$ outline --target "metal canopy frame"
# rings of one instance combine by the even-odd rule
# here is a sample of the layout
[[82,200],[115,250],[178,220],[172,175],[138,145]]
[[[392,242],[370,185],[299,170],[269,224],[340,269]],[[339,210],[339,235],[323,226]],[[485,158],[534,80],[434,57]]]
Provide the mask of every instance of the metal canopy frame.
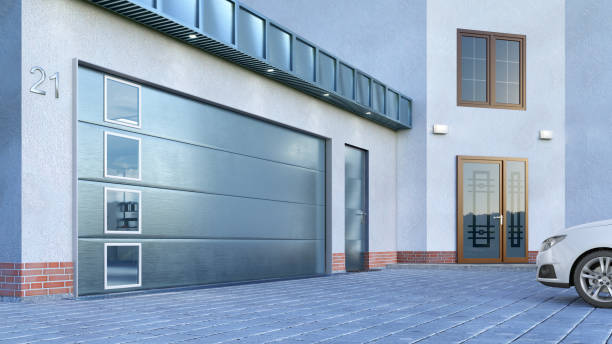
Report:
[[[232,62],[266,77],[277,81],[316,98],[353,113],[361,117],[391,129],[396,130],[412,128],[412,99],[387,86],[378,80],[315,45],[262,15],[234,0],[226,0],[234,4],[233,39],[233,45],[215,39],[208,33],[203,30],[203,19],[200,13],[194,13],[195,25],[190,25],[163,12],[163,1],[153,1],[153,7],[128,0],[86,0],[92,3],[142,24],[171,37]],[[239,32],[238,27],[238,15],[240,8],[258,17],[264,21],[264,58],[255,57],[239,49],[237,45]],[[353,89],[356,90],[357,75],[361,74],[369,79],[369,87],[370,93],[369,104],[365,105],[356,102],[356,91],[351,98],[344,96],[337,92],[339,67],[341,63],[353,69]],[[287,33],[291,36],[290,54],[291,58],[291,71],[274,65],[268,60],[268,37],[271,25]],[[313,81],[306,80],[298,76],[294,70],[294,48],[297,40],[310,45],[314,50],[314,58]],[[335,60],[335,76],[334,89],[328,89],[322,86],[318,80],[319,62],[319,53],[324,53]],[[384,87],[384,104],[382,113],[375,110],[372,106],[374,82]],[[399,94],[397,114],[397,119],[386,115],[389,102],[387,90]],[[196,0],[198,9],[203,8],[204,1],[212,0]]]

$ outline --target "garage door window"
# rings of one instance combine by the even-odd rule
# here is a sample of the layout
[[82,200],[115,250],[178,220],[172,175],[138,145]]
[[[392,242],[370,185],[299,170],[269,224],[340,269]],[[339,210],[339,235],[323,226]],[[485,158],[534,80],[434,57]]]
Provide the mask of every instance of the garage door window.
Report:
[[133,180],[141,180],[140,158],[141,144],[140,138],[133,137],[115,133],[105,132],[105,177]]
[[141,111],[141,86],[136,84],[106,75],[104,78],[104,84],[105,88],[104,95],[104,118],[106,122],[139,128],[141,127],[140,115]]
[[137,287],[141,287],[141,245],[138,243],[105,243],[104,250],[105,267],[104,271],[105,277],[105,289],[128,288]]
[[141,192],[136,190],[119,189],[111,188],[105,188],[105,200],[104,204],[105,222],[105,233],[110,234],[141,234]]

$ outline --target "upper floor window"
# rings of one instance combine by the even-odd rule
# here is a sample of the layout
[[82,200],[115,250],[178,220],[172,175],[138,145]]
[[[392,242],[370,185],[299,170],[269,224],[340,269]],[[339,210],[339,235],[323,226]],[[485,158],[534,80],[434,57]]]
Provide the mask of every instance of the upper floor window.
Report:
[[489,107],[525,110],[525,36],[458,29],[457,101],[459,106]]

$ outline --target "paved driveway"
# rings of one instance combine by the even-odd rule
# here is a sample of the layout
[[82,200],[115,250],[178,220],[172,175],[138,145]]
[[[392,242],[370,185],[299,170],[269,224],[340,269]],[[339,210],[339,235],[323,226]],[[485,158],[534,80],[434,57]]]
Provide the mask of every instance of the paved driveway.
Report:
[[234,286],[91,300],[63,300],[38,304],[0,303],[0,343],[133,343],[214,343],[219,342],[252,343],[280,342],[285,343],[361,343],[366,342],[389,343],[559,343],[612,343],[612,309],[593,309],[578,298],[574,289],[547,288],[534,281],[534,272],[516,271],[415,270],[386,270],[375,272],[334,275],[327,277]]

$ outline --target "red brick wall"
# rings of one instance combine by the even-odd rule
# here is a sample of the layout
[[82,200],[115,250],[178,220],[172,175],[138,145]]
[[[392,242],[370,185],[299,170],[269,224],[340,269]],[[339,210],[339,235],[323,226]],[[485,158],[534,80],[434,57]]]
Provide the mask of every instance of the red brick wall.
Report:
[[0,263],[0,296],[20,298],[30,296],[42,296],[60,294],[73,294],[73,279],[74,271],[72,262],[43,262],[41,263]]
[[345,270],[345,254],[343,253],[333,253],[332,256],[332,272],[346,271]]
[[538,254],[538,251],[528,251],[528,262],[531,263],[536,263],[536,259]]
[[397,263],[416,263],[439,264],[452,264],[457,263],[457,251],[398,251]]
[[393,251],[389,251],[387,252],[370,252],[365,254],[365,261],[367,265],[367,269],[378,268],[386,267],[389,264],[397,264],[397,252]]

